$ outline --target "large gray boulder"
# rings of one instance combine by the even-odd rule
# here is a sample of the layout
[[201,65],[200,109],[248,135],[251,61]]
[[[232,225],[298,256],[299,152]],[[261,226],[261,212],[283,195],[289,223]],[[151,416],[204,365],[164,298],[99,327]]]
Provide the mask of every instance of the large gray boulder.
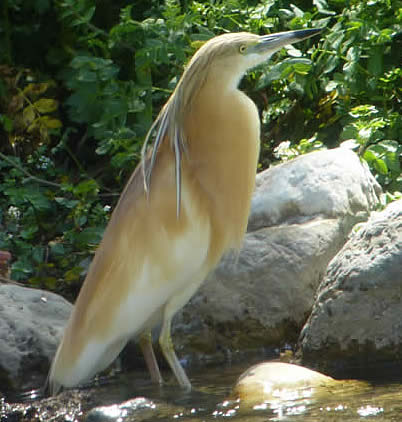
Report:
[[301,356],[303,363],[340,376],[361,376],[380,375],[373,373],[373,368],[383,371],[389,368],[402,367],[402,199],[391,204],[382,212],[373,214],[367,222],[353,232],[349,240],[329,265],[326,276],[319,288],[317,297],[312,313],[303,330],[300,339]]
[[368,218],[371,211],[378,205],[381,189],[369,171],[360,161],[357,155],[349,150],[341,148],[311,153],[264,171],[257,176],[256,190],[253,198],[248,230],[240,253],[225,257],[190,302],[177,316],[173,325],[175,343],[184,354],[200,351],[217,359],[221,355],[223,359],[227,351],[253,349],[296,341],[300,331],[311,310],[316,290],[330,261],[344,244],[353,225]]
[[0,288],[0,391],[25,388],[43,382],[49,368],[49,363],[61,338],[62,331],[71,311],[72,305],[58,295],[41,290],[2,284]]
[[350,224],[344,222],[347,232],[358,220],[366,220],[369,214],[378,204],[378,198],[381,193],[381,188],[375,180],[368,169],[353,151],[345,148],[337,148],[308,154],[269,169],[258,174],[256,180],[256,190],[252,200],[252,204],[249,222],[249,232],[255,231],[260,228],[276,226],[282,226],[294,223],[299,224],[316,219],[351,219]]

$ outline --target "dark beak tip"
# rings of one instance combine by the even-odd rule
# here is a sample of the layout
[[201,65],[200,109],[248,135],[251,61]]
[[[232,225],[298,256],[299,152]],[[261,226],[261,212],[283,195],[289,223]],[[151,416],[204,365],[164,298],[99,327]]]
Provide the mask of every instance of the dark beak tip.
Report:
[[301,30],[296,30],[295,33],[298,37],[303,38],[316,35],[322,32],[325,28],[321,27],[323,28],[313,28]]
[[313,32],[318,34],[319,33],[323,32],[325,29],[325,27],[320,27],[322,28],[312,28],[312,30]]
[[313,28],[294,30],[264,35],[260,37],[260,47],[264,52],[267,48],[273,51],[277,51],[277,50],[285,45],[291,44],[308,39],[322,32],[325,28]]

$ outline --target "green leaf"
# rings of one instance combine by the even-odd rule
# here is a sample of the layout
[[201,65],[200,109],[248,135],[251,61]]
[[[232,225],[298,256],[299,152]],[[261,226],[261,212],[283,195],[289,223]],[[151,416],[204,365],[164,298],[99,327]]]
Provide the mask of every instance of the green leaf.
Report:
[[347,22],[348,29],[349,31],[353,31],[360,30],[360,28],[363,26],[363,22],[359,21],[349,21],[351,22]]
[[391,171],[397,174],[400,174],[401,170],[401,165],[400,161],[399,156],[397,153],[388,152],[385,156],[385,161],[387,165],[390,170]]
[[311,63],[299,62],[300,63],[296,63],[293,65],[295,72],[301,75],[307,75],[311,68]]
[[96,6],[91,6],[82,17],[82,21],[86,23],[89,23],[91,20],[95,12],[96,8]]
[[396,154],[398,151],[398,149],[402,148],[401,143],[400,145],[397,141],[391,140],[383,140],[382,142],[381,140],[381,145],[384,149],[385,151]]
[[32,104],[34,107],[39,113],[44,114],[52,113],[58,109],[58,101],[57,101],[53,99],[42,98]]
[[47,289],[54,290],[57,285],[57,279],[54,277],[45,277],[41,280],[43,281]]
[[34,186],[30,187],[11,187],[7,188],[4,192],[11,200],[14,204],[18,205],[27,204],[31,204],[36,210],[41,211],[46,211],[51,209],[51,203],[45,193],[44,189]]
[[329,81],[325,87],[325,91],[328,92],[330,92],[334,90],[338,87],[339,82],[332,80],[330,81]]
[[338,56],[334,55],[330,55],[325,61],[324,68],[323,66],[322,72],[325,74],[332,72],[338,65],[340,61]]
[[38,227],[36,226],[28,226],[28,227],[20,232],[21,237],[25,240],[30,240],[34,238],[36,233],[38,232]]
[[293,4],[290,5],[290,6],[296,17],[303,17],[304,13],[303,10],[302,10],[295,5]]
[[313,0],[313,4],[317,7],[317,9],[321,14],[330,15],[334,15],[337,13],[328,9],[328,5],[326,0]]
[[34,262],[39,263],[43,263],[45,254],[45,248],[41,246],[37,246],[33,248],[32,253],[32,257]]
[[13,122],[8,116],[1,114],[0,115],[0,123],[3,127],[5,131],[9,133],[12,132],[13,128]]
[[83,268],[79,266],[75,266],[64,273],[64,278],[67,283],[70,283],[75,282],[79,280],[83,271]]
[[363,157],[367,162],[371,162],[377,160],[377,157],[375,153],[369,149],[368,149],[364,152]]
[[35,119],[36,114],[35,113],[35,108],[31,105],[23,109],[23,121],[25,125],[25,126],[29,126]]
[[364,104],[366,105],[360,105],[355,107],[351,109],[349,113],[351,117],[358,118],[371,116],[378,113],[378,111],[374,105],[368,104]]
[[76,242],[82,246],[88,247],[91,246],[96,246],[101,242],[104,230],[105,229],[98,227],[88,227],[84,229],[76,236]]
[[24,257],[19,259],[13,262],[11,266],[11,275],[12,279],[17,280],[17,281],[26,278],[26,276],[32,273],[33,271],[33,266],[26,256]]
[[289,56],[297,58],[300,57],[302,57],[303,53],[299,50],[295,48],[291,45],[289,46],[285,46],[287,53]]
[[75,200],[69,199],[62,197],[55,197],[54,200],[59,204],[67,208],[72,209],[76,207],[79,203],[79,200]]
[[354,45],[348,49],[346,56],[347,62],[344,64],[343,69],[344,72],[349,74],[349,75],[353,73],[356,69],[356,67],[360,59],[361,51],[360,47]]
[[49,116],[41,116],[39,120],[41,124],[47,128],[48,129],[58,129],[62,127],[62,123],[59,119],[53,118]]
[[382,74],[383,72],[383,59],[384,57],[383,50],[378,48],[375,48],[371,49],[370,54],[368,58],[368,71],[373,75],[378,76]]
[[50,242],[49,245],[51,253],[57,255],[64,255],[65,253],[65,249],[63,244],[62,243],[54,242]]
[[358,135],[358,131],[356,127],[354,125],[350,124],[346,126],[345,126],[341,134],[341,138],[342,140],[346,140],[353,139],[353,140],[357,141]]
[[74,186],[73,192],[78,195],[82,195],[86,196],[88,194],[92,194],[96,195],[99,191],[99,186],[95,180],[93,179],[89,179],[79,183],[75,188]]
[[373,163],[374,167],[377,171],[379,173],[383,175],[386,175],[388,172],[388,168],[384,160],[380,159],[376,159]]
[[77,81],[86,83],[89,82],[96,82],[98,79],[97,75],[94,71],[86,69],[82,69],[79,73],[77,77]]

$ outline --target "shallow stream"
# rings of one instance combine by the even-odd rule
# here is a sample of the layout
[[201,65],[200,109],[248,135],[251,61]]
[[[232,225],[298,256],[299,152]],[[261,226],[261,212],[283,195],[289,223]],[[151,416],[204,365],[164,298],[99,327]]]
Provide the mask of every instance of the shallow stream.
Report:
[[[64,392],[56,399],[45,399],[29,402],[29,393],[17,403],[11,403],[16,400],[9,398],[0,403],[0,422],[33,421],[85,421],[89,422],[176,421],[188,422],[215,421],[232,421],[252,422],[275,421],[315,422],[320,421],[340,422],[349,421],[371,421],[375,422],[402,421],[402,375],[395,381],[366,383],[346,381],[319,396],[296,398],[291,394],[287,397],[272,401],[250,404],[237,400],[231,394],[237,379],[250,365],[240,364],[189,371],[194,390],[185,394],[169,377],[169,372],[165,371],[164,375],[168,383],[162,387],[152,386],[145,371],[120,374],[92,388]],[[30,395],[35,396],[35,391]]]

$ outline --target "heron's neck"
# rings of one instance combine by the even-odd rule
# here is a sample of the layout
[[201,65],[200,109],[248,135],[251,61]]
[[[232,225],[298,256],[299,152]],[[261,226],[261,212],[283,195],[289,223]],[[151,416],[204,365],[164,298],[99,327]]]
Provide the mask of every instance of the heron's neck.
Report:
[[220,66],[222,67],[211,69],[209,70],[207,80],[206,78],[205,84],[207,89],[215,89],[217,93],[220,92],[230,92],[237,91],[240,83],[245,73],[242,69],[231,68]]

